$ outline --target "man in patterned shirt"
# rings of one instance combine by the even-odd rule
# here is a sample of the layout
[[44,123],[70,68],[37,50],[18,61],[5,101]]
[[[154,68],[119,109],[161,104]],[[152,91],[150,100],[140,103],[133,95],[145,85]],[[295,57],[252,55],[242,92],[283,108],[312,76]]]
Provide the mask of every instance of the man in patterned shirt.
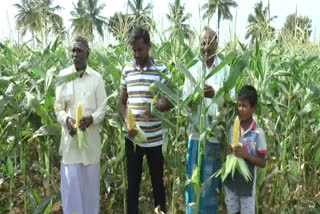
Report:
[[[138,204],[139,190],[142,172],[143,157],[146,155],[150,172],[153,190],[154,202],[155,207],[160,206],[161,211],[165,212],[165,191],[163,181],[163,170],[164,160],[162,152],[163,134],[162,122],[158,119],[150,114],[150,103],[154,95],[150,92],[149,87],[154,81],[167,82],[163,76],[166,72],[166,67],[161,63],[156,61],[149,55],[150,43],[150,37],[148,31],[141,27],[137,27],[130,32],[129,37],[129,41],[133,52],[134,60],[126,65],[122,73],[121,82],[121,93],[120,97],[121,113],[127,128],[128,128],[128,110],[134,115],[134,120],[147,140],[141,144],[134,145],[134,139],[138,132],[138,129],[129,129],[125,141],[127,165],[127,180],[128,184],[127,191],[127,214],[138,214]],[[163,95],[159,101],[154,105],[161,112],[169,110],[172,106]]]

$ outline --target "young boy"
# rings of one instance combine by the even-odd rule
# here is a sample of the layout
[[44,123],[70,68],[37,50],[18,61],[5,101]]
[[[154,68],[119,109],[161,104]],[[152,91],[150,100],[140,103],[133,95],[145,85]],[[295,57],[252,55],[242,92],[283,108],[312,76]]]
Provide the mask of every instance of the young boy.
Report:
[[236,213],[247,214],[254,214],[255,212],[256,172],[256,167],[264,168],[266,164],[266,155],[267,151],[266,142],[263,130],[257,125],[252,116],[256,109],[257,105],[257,94],[256,89],[252,86],[244,86],[238,94],[237,101],[237,107],[236,105],[237,112],[240,122],[239,143],[243,145],[235,148],[231,148],[232,136],[232,131],[233,127],[231,127],[230,134],[230,138],[228,148],[228,154],[234,152],[235,156],[242,158],[246,161],[252,177],[251,181],[246,182],[240,173],[236,170],[233,179],[230,174],[225,181],[225,200],[228,213],[232,214]]

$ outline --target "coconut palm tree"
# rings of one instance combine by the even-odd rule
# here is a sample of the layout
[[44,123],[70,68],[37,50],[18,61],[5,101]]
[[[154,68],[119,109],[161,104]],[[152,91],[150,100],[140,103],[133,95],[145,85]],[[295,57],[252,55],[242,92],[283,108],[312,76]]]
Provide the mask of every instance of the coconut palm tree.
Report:
[[181,5],[181,0],[174,0],[174,3],[169,3],[169,12],[166,16],[174,30],[179,30],[182,32],[183,32],[185,38],[189,38],[192,37],[193,33],[190,28],[190,25],[185,23],[187,20],[191,18],[191,14],[189,13],[186,14],[184,13],[185,9],[185,5]]
[[104,34],[103,29],[104,25],[106,25],[106,17],[105,17],[101,15],[102,11],[105,6],[105,4],[103,4],[99,5],[99,1],[97,0],[78,0],[77,5],[74,4],[74,10],[70,12],[73,17],[71,20],[72,22],[73,33],[80,34],[87,37],[89,40],[93,40],[94,36],[94,31],[96,30],[100,36],[102,38]]
[[116,12],[114,15],[109,18],[108,19],[107,26],[108,30],[113,36],[113,37],[122,42],[124,42],[127,40],[128,36],[129,29],[134,25],[134,22],[133,17],[127,14],[123,14],[120,12]]
[[269,12],[269,6],[263,8],[263,4],[261,0],[260,2],[256,3],[254,7],[254,13],[249,14],[248,19],[248,23],[246,35],[245,37],[246,39],[251,38],[251,43],[252,43],[258,39],[259,40],[263,40],[271,38],[274,36],[275,29],[270,25],[272,20],[273,21],[276,17],[277,16],[270,17]]
[[134,25],[138,25],[147,27],[150,30],[154,28],[155,26],[155,24],[151,17],[152,7],[153,9],[153,7],[151,3],[148,3],[144,8],[144,1],[142,0],[128,0],[128,6],[134,17]]
[[233,17],[230,11],[230,8],[234,8],[239,6],[238,5],[235,1],[231,0],[208,0],[208,2],[203,5],[201,9],[205,11],[203,15],[203,19],[208,19],[208,23],[209,23],[213,15],[213,14],[217,12],[217,16],[218,32],[218,39],[219,37],[220,24],[221,20],[232,20]]
[[303,42],[307,41],[311,34],[312,30],[312,20],[307,17],[297,16],[296,12],[295,14],[291,14],[287,16],[286,20],[282,29],[283,32],[288,33],[294,37],[295,37],[302,40]]
[[46,45],[47,43],[48,35],[50,34],[61,37],[65,34],[63,24],[63,20],[56,12],[62,9],[60,6],[53,6],[53,0],[42,0],[38,1],[34,0],[21,0],[21,4],[13,4],[18,10],[18,14],[15,16],[16,20],[16,25],[18,30],[21,31],[22,35],[25,35],[27,31],[31,32],[33,38],[38,34],[42,39],[42,44]]

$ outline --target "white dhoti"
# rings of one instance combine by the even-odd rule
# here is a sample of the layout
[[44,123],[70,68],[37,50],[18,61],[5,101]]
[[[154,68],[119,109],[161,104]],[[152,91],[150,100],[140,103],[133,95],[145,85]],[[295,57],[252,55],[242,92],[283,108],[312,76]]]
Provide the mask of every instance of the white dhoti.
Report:
[[100,189],[99,176],[100,167],[99,163],[97,164],[84,165],[82,164],[61,164],[61,193],[62,205],[64,214],[71,214],[75,213],[80,214],[98,214],[99,212]]

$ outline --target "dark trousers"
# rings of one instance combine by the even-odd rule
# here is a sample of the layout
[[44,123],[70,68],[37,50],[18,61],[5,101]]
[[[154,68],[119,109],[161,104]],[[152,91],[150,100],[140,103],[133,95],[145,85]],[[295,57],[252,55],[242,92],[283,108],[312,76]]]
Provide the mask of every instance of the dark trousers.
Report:
[[138,146],[137,145],[134,151],[134,146],[132,141],[127,138],[125,139],[126,147],[127,173],[127,185],[128,183],[127,192],[127,214],[138,214],[138,203],[140,184],[142,174],[143,156],[146,155],[150,173],[153,190],[154,204],[155,207],[160,206],[161,211],[165,212],[165,192],[163,178],[164,162],[164,158],[162,152],[162,146],[151,147],[147,148]]

